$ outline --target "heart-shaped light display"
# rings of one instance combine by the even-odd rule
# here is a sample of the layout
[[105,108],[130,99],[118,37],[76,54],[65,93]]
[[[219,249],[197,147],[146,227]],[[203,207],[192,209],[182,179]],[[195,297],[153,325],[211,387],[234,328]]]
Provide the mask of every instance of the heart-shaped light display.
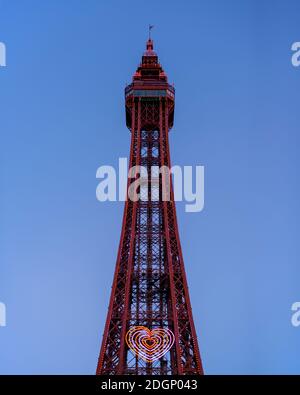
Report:
[[126,335],[125,339],[127,343],[129,348],[140,358],[147,362],[153,362],[159,359],[169,351],[173,345],[175,340],[175,336],[171,330],[167,328],[156,328],[151,330],[146,327],[142,326],[134,326],[129,329]]

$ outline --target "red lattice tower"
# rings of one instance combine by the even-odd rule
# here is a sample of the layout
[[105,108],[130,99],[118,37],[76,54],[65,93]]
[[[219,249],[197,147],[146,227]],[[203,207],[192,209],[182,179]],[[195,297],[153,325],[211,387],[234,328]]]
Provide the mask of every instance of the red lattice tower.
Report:
[[[182,374],[203,374],[203,372],[192,313],[178,230],[172,182],[171,178],[160,173],[142,184],[137,190],[139,199],[127,199],[125,205],[122,230],[107,317],[97,369],[97,374],[107,374],[111,375],[122,374],[151,375]],[[143,166],[151,174],[152,167],[171,166],[169,149],[168,134],[173,125],[175,89],[167,81],[167,77],[158,61],[157,55],[153,48],[153,41],[149,38],[141,63],[133,77],[133,81],[125,88],[126,112],[126,123],[131,132],[130,162],[128,167]],[[168,328],[175,334],[174,344],[164,356],[153,362],[145,361],[131,351],[125,340],[127,331],[134,326],[144,326],[151,330],[157,328]],[[138,169],[128,181],[128,186],[141,175]],[[169,191],[170,200],[164,198],[165,191]]]

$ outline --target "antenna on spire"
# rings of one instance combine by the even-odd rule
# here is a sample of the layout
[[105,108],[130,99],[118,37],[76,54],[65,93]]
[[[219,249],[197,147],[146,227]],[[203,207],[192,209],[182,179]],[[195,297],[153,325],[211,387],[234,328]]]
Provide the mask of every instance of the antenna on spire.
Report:
[[149,24],[149,41],[151,38],[151,31],[154,27],[154,25]]

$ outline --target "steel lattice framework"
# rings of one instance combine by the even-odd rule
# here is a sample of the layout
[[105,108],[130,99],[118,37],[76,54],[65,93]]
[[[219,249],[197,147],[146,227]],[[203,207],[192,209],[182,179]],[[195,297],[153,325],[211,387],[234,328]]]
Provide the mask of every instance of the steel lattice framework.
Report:
[[[133,82],[125,88],[126,112],[126,123],[131,132],[130,168],[136,168],[128,182],[128,188],[140,175],[139,166],[143,166],[152,177],[142,179],[136,199],[127,199],[125,203],[122,230],[108,312],[96,374],[133,374],[138,375],[203,374],[202,365],[197,341],[178,231],[172,181],[171,177],[164,177],[162,172],[156,172],[151,169],[165,166],[171,168],[168,137],[169,130],[173,125],[175,90],[167,81],[167,77],[163,70],[153,49],[153,41],[149,38],[141,63],[133,77]],[[128,329],[140,325],[150,328],[168,328],[176,335],[173,347],[160,359],[151,363],[143,361],[131,352],[124,340]],[[170,199],[163,198],[169,194]]]

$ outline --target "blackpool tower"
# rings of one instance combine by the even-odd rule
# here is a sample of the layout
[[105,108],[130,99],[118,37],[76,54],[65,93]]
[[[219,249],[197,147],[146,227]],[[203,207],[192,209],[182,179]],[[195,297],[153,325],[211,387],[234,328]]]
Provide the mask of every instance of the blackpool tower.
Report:
[[168,135],[173,125],[175,97],[174,87],[168,83],[167,77],[153,48],[153,40],[149,37],[142,60],[133,77],[132,82],[125,89],[126,124],[131,133],[131,139],[127,196],[125,204],[121,235],[108,311],[97,368],[97,374],[108,375],[168,375],[203,374],[202,366],[193,318],[178,230],[172,178],[166,169],[171,168]]

